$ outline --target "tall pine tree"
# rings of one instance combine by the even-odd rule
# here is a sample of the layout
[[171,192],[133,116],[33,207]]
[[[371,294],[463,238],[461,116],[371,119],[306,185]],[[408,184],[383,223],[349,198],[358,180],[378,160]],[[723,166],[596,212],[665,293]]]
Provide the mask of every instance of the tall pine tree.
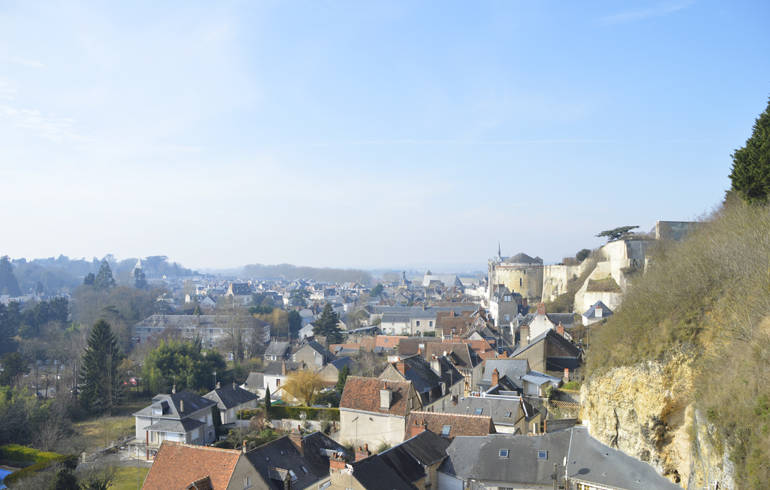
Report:
[[103,259],[100,266],[99,270],[94,280],[94,286],[98,289],[105,290],[115,286],[115,281],[109,264],[106,259]]
[[337,314],[332,308],[331,304],[327,303],[324,308],[320,317],[314,324],[313,334],[325,336],[327,340],[327,344],[340,343],[343,339],[343,335],[338,325],[339,321],[339,317]]
[[746,141],[745,146],[735,151],[732,156],[734,162],[730,176],[733,191],[737,192],[743,199],[751,203],[760,204],[767,203],[770,197],[770,99],[764,112],[756,119],[751,137]]
[[110,325],[104,320],[99,320],[93,327],[90,334],[87,347],[82,359],[81,378],[81,390],[79,396],[80,402],[86,411],[97,414],[111,411],[120,401],[122,394],[122,386],[118,371],[118,367],[123,359],[117,340],[111,329]]
[[21,291],[19,287],[18,282],[13,272],[12,265],[8,256],[4,256],[0,258],[0,294],[6,294],[12,297],[21,296]]

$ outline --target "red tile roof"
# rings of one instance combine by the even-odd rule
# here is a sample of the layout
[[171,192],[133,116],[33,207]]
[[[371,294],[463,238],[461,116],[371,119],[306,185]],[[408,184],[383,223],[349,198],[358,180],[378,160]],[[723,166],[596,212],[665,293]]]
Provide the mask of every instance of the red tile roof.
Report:
[[[340,402],[340,409],[351,409],[393,415],[406,416],[410,410],[408,403],[409,396],[413,396],[411,382],[383,380],[376,378],[351,376],[347,378]],[[386,410],[380,408],[380,392],[384,388],[392,391],[392,400],[390,408]],[[418,404],[420,399],[415,397]],[[413,408],[420,408],[418,405]]]
[[409,337],[403,336],[398,336],[376,335],[375,347],[379,347],[383,348],[392,349],[397,348],[399,343],[401,339],[405,339]]
[[409,414],[406,425],[406,438],[412,437],[417,432],[421,430],[421,426],[436,434],[441,435],[443,430],[444,426],[449,426],[449,433],[447,437],[453,438],[457,436],[484,436],[493,433],[497,433],[491,417],[487,416],[460,414],[454,414],[434,412],[414,411]]
[[238,450],[223,449],[164,441],[144,482],[143,489],[172,490],[185,490],[194,482],[209,479],[213,490],[226,489],[242,452]]

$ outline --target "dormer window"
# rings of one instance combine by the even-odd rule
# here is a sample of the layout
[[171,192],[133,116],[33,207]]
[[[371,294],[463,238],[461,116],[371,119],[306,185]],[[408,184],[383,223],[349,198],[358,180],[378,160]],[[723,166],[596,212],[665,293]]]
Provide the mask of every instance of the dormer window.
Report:
[[548,451],[546,450],[538,450],[537,456],[538,460],[547,460],[548,458]]
[[499,457],[502,458],[508,458],[509,456],[509,449],[500,449],[499,452]]
[[448,437],[450,433],[451,429],[451,425],[443,425],[441,435],[445,437]]

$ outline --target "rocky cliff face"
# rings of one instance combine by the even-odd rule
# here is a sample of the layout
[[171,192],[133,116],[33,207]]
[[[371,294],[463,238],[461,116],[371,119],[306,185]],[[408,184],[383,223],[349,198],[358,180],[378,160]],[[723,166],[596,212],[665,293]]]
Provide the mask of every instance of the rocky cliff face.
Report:
[[692,386],[693,375],[691,362],[680,356],[666,363],[648,362],[629,367],[615,368],[602,375],[592,377],[581,388],[581,417],[584,424],[588,425],[591,435],[608,445],[649,463],[666,476],[686,488],[715,488],[715,483],[719,481],[719,489],[734,488],[732,466],[725,451],[715,442],[713,429],[695,407]]

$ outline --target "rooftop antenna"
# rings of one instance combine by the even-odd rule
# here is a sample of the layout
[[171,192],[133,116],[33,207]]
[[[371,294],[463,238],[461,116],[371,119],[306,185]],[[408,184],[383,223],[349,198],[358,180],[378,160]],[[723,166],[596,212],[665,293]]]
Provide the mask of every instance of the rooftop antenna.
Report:
[[501,250],[500,240],[499,242],[498,240],[498,258],[502,259]]

